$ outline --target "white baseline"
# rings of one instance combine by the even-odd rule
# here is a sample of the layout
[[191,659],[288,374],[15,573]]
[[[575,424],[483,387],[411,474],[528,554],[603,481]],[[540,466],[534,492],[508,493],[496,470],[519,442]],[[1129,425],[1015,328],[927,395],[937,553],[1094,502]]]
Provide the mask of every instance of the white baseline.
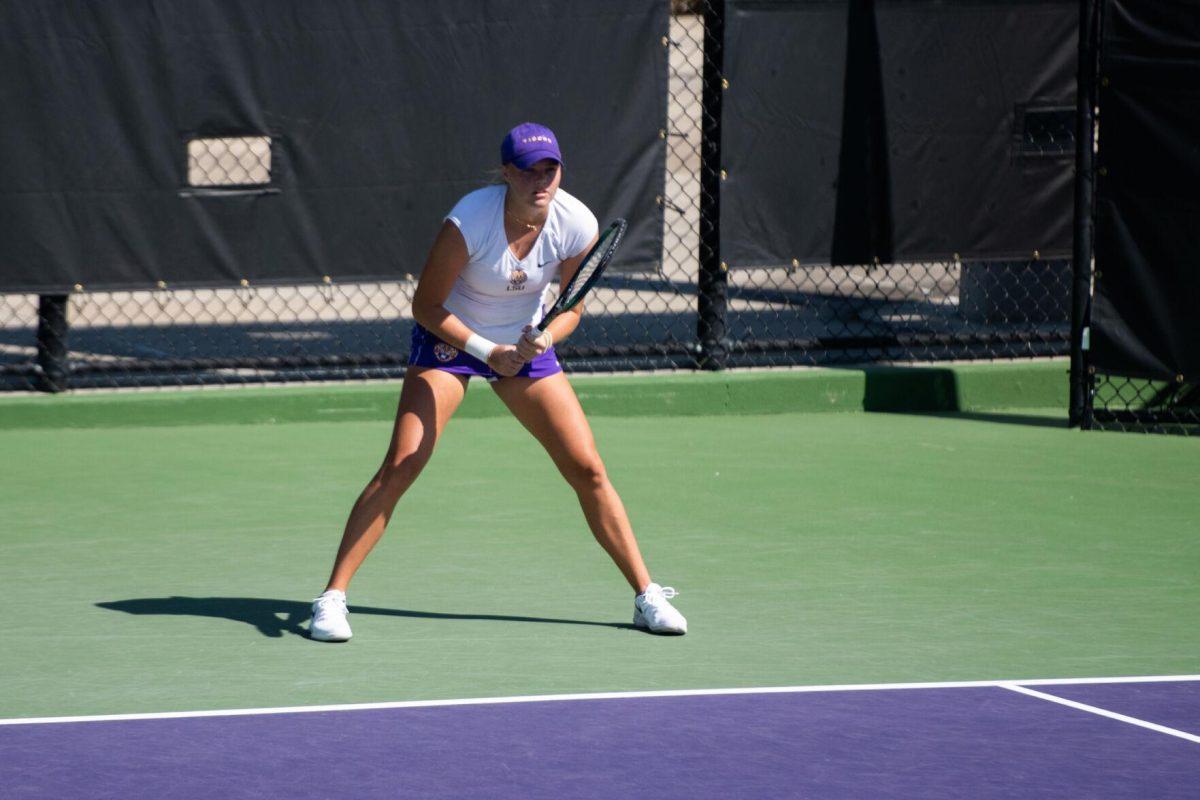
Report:
[[[1019,691],[1021,687],[1032,686],[1200,681],[1200,675],[1167,675],[1004,680],[891,683],[695,689],[562,694],[406,701],[283,707],[229,709],[78,716],[40,717],[0,719],[0,726],[195,718],[331,712],[546,702],[732,695],[784,694],[911,690],[917,689],[1000,688]],[[1068,705],[1073,702],[1035,693],[1043,699],[1052,699]],[[1108,716],[1128,721],[1132,719],[1104,712]],[[1153,723],[1142,723],[1148,728]],[[1192,736],[1175,731],[1185,737]]]

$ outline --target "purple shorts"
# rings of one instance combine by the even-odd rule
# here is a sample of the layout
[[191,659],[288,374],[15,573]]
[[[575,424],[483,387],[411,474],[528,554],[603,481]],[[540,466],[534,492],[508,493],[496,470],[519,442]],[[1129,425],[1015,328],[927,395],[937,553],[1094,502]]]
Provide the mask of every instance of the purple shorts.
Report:
[[[473,356],[439,339],[420,324],[414,323],[411,336],[411,346],[408,365],[435,368],[456,374],[482,377],[492,382],[502,377],[486,364]],[[524,366],[516,375],[521,377],[542,378],[563,372],[552,345],[548,350]]]

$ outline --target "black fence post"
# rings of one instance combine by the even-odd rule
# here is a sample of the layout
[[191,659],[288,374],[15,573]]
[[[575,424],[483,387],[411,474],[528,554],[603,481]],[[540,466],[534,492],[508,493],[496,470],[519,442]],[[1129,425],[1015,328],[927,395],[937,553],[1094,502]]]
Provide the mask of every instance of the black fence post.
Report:
[[68,295],[63,294],[39,295],[37,338],[37,360],[41,370],[39,388],[43,391],[54,393],[66,390],[70,380],[67,342],[69,327],[67,315]]
[[1098,61],[1100,4],[1104,0],[1080,0],[1079,61],[1077,77],[1077,115],[1072,297],[1070,377],[1069,426],[1091,428],[1092,393],[1085,337],[1089,337],[1094,223],[1094,160],[1096,84]]
[[703,17],[704,27],[701,141],[698,300],[699,367],[709,370],[721,370],[727,366],[728,356],[727,330],[727,297],[728,285],[727,266],[721,261],[720,242],[720,186],[722,179],[721,154],[721,124],[723,81],[724,0],[706,0]]

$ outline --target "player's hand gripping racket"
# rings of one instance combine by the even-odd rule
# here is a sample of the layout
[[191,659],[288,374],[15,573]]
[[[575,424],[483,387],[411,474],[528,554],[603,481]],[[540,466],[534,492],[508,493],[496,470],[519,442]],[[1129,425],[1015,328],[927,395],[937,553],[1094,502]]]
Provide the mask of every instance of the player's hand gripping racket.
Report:
[[594,247],[590,250],[571,279],[561,290],[557,299],[538,324],[526,332],[525,336],[531,342],[535,341],[556,317],[578,305],[588,292],[599,280],[612,258],[627,228],[627,222],[623,219],[617,218],[603,231]]

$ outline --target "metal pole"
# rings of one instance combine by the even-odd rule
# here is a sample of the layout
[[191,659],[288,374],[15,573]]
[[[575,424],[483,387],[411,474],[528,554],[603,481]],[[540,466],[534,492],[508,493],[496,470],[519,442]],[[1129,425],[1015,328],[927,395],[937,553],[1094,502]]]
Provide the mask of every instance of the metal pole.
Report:
[[39,388],[43,391],[54,393],[63,391],[69,387],[69,369],[67,343],[69,328],[67,316],[68,294],[39,295],[37,339],[37,361],[41,368],[41,379]]
[[1094,160],[1096,85],[1098,71],[1100,0],[1080,0],[1079,57],[1077,79],[1077,111],[1072,299],[1069,426],[1091,428],[1092,399],[1087,349],[1090,323],[1092,268],[1094,232]]
[[700,346],[699,365],[702,369],[721,370],[727,366],[728,350],[726,313],[728,284],[727,265],[721,261],[720,236],[720,185],[723,178],[721,162],[721,124],[723,84],[723,53],[725,0],[706,0],[704,14],[704,56],[702,101],[699,244],[698,303],[698,337]]

